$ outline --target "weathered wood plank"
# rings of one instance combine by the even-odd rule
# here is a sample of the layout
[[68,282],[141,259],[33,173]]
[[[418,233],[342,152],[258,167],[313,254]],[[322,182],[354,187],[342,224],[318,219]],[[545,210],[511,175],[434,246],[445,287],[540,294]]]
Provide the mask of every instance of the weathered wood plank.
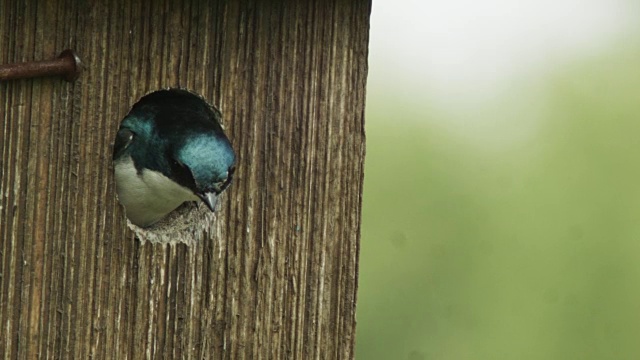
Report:
[[[65,48],[74,48],[87,67],[74,85],[53,77],[0,83],[0,352],[4,359],[51,358],[119,358],[324,359],[353,358],[360,220],[364,151],[364,102],[370,1],[182,1],[122,0],[79,2],[70,0],[38,1],[0,0],[0,63],[52,58]],[[110,148],[120,121],[139,97],[154,89],[179,86],[197,91],[222,109],[226,130],[240,158],[236,179],[224,198],[216,220],[207,226],[202,240],[194,244],[164,245],[138,242],[127,227],[122,209],[115,199]]]

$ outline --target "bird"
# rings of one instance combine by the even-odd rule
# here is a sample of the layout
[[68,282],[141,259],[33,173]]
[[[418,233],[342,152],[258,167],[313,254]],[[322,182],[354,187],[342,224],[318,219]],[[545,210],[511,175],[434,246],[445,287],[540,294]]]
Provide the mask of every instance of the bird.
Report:
[[222,127],[220,111],[210,105],[200,96],[187,90],[172,88],[156,91],[143,96],[131,109],[121,122],[113,147],[113,160],[117,195],[131,223],[144,228],[155,224],[185,202],[192,201],[202,201],[213,213],[219,196],[231,183],[236,165],[236,156],[231,144]]

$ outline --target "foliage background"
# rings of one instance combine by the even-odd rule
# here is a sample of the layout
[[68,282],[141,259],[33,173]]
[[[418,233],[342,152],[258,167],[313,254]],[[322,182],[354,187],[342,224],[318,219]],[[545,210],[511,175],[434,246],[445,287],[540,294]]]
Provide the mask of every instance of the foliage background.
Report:
[[373,4],[367,107],[367,150],[358,306],[357,359],[636,359],[640,357],[640,160],[640,6],[636,1],[523,0],[514,2],[504,0],[435,2],[380,0]]

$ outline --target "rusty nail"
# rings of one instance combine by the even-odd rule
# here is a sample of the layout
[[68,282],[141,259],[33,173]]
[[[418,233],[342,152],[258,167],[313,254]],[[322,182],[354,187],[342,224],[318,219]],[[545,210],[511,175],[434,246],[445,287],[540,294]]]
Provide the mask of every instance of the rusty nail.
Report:
[[69,82],[75,81],[81,73],[82,67],[81,61],[74,51],[70,49],[65,49],[55,60],[50,60],[38,61],[0,65],[0,81],[17,79],[38,77],[60,75],[65,80]]

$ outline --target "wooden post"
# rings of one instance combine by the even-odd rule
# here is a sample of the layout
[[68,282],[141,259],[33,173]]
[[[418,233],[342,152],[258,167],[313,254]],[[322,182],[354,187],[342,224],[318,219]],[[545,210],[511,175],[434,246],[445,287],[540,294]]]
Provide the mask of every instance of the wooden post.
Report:
[[[140,358],[291,359],[353,359],[364,148],[364,108],[370,0],[295,1],[138,1],[2,0],[0,6],[0,63],[47,59],[70,47],[76,51],[87,68],[73,85],[54,77],[0,83],[0,353],[4,359],[51,358],[136,359]],[[115,198],[110,149],[120,121],[136,100],[149,91],[168,87],[182,87],[194,90],[221,108],[227,132],[238,154],[239,165],[233,185],[222,200],[222,211],[205,230],[203,240],[193,245],[141,244],[127,227],[123,212]]]

